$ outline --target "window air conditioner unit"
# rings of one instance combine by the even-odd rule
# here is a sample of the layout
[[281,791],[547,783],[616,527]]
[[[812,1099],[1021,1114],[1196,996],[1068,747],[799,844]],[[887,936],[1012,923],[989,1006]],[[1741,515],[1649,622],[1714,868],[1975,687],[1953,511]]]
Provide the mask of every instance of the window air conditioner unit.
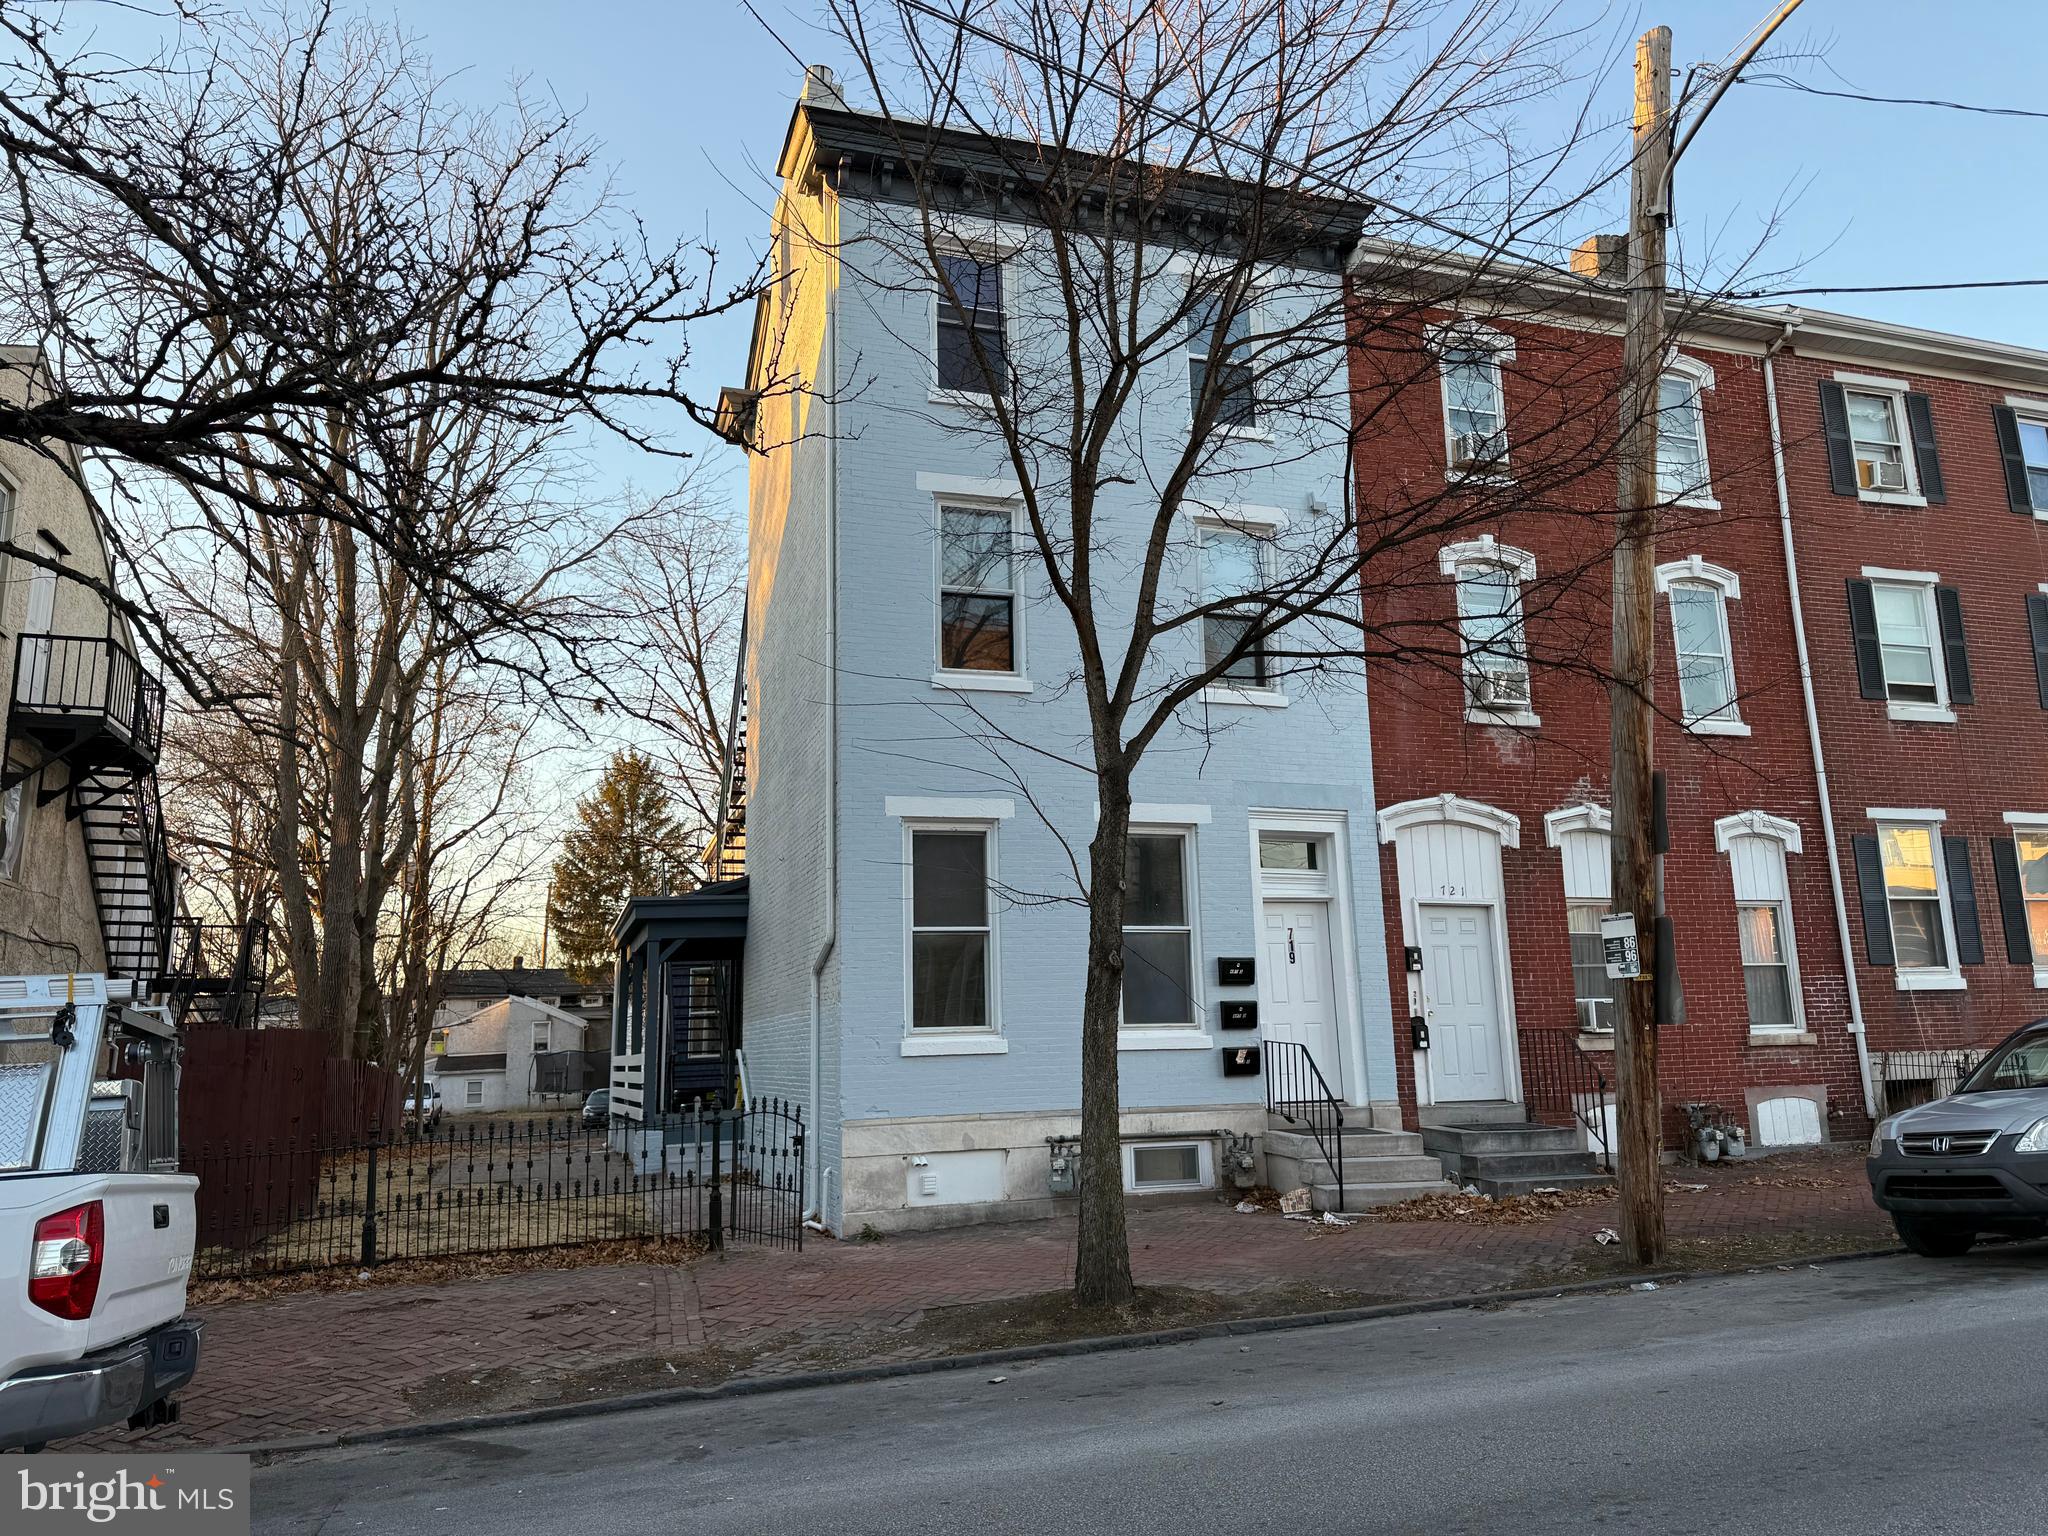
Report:
[[1886,491],[1901,492],[1905,490],[1904,465],[1887,461],[1869,461],[1870,488]]
[[1530,684],[1527,674],[1496,671],[1480,671],[1471,677],[1471,692],[1473,703],[1481,708],[1524,708],[1530,702]]
[[1460,469],[1484,468],[1497,464],[1502,455],[1497,433],[1469,432],[1453,436],[1451,447],[1452,467]]

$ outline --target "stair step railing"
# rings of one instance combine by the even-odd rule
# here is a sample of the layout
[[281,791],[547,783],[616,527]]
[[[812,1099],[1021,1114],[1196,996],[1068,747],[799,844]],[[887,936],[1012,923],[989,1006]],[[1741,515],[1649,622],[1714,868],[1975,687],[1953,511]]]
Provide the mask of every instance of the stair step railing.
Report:
[[1343,1106],[1322,1075],[1307,1047],[1299,1043],[1267,1040],[1263,1048],[1268,1113],[1300,1127],[1312,1136],[1336,1180],[1338,1213],[1345,1210],[1345,1176],[1343,1150],[1344,1121]]
[[1531,1120],[1566,1125],[1575,1122],[1587,1132],[1589,1143],[1598,1149],[1602,1171],[1612,1174],[1613,1165],[1607,1109],[1613,1102],[1609,1081],[1596,1058],[1581,1047],[1573,1031],[1553,1028],[1530,1028],[1519,1031],[1524,1101]]

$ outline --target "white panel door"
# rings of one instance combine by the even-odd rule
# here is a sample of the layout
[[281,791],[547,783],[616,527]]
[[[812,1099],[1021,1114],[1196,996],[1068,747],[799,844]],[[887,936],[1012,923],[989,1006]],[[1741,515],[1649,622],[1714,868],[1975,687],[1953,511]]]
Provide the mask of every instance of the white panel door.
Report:
[[1484,907],[1423,905],[1417,910],[1424,954],[1423,984],[1430,1040],[1429,1063],[1433,1098],[1438,1102],[1506,1099],[1507,1095],[1491,909]]
[[1264,955],[1258,974],[1262,1038],[1305,1045],[1330,1090],[1342,1097],[1338,1044],[1338,1020],[1329,932],[1329,905],[1326,901],[1269,900],[1263,905]]

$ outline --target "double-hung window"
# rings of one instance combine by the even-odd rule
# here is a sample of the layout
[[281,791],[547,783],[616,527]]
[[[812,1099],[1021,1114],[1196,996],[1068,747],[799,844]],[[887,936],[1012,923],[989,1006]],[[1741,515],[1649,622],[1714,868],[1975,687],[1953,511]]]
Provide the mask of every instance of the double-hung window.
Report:
[[2048,826],[2031,825],[2014,828],[2018,879],[2034,969],[2037,973],[2048,971]]
[[1498,544],[1488,535],[1467,543],[1448,546],[1439,552],[1439,568],[1453,580],[1469,715],[1528,717],[1531,698],[1530,668],[1525,635],[1522,587],[1535,573],[1533,555]]
[[1250,357],[1253,324],[1249,298],[1226,315],[1223,295],[1190,295],[1187,338],[1190,416],[1202,411],[1206,395],[1213,391],[1214,421],[1225,428],[1252,429],[1259,426],[1254,367]]
[[1727,603],[1741,596],[1739,575],[1695,556],[1658,566],[1655,576],[1656,588],[1668,595],[1678,676],[1681,714],[1687,727],[1704,733],[1747,734],[1740,721]]
[[1584,803],[1553,812],[1545,817],[1546,842],[1560,852],[1575,1013],[1580,1030],[1592,1033],[1612,1032],[1617,983],[1607,975],[1599,920],[1611,911],[1611,818],[1604,808]]
[[1711,496],[1702,390],[1712,384],[1712,374],[1696,366],[1664,373],[1659,380],[1657,402],[1657,468],[1659,497],[1668,501],[1704,501]]
[[2017,421],[2017,434],[2031,505],[2037,511],[2048,510],[2048,419],[2020,417]]
[[1863,698],[1886,701],[1892,719],[1954,723],[1953,706],[1973,703],[1974,689],[1959,589],[1941,584],[1936,573],[1867,567],[1848,583],[1851,629],[1860,689]]
[[532,1051],[537,1054],[546,1054],[550,1048],[550,1037],[549,1024],[545,1021],[537,1021],[533,1026]]
[[1133,831],[1128,838],[1123,936],[1123,1021],[1126,1026],[1195,1026],[1193,939],[1189,898],[1188,837],[1184,832]]
[[1951,942],[1947,884],[1943,877],[1939,823],[1916,822],[1878,825],[1877,837],[1892,950],[1900,973],[1951,974],[1956,968]]
[[1007,378],[1002,265],[998,260],[970,254],[942,256],[936,296],[936,387],[943,391],[984,395],[991,394],[991,381]]
[[[1265,541],[1244,529],[1203,524],[1198,529],[1203,604],[1228,604],[1230,599],[1244,597],[1248,602],[1204,614],[1202,622],[1205,669],[1222,663],[1259,621],[1261,611],[1255,597],[1267,587]],[[1225,665],[1218,679],[1224,684],[1246,687],[1267,687],[1269,682],[1267,658],[1263,641],[1255,641]]]
[[1500,348],[1480,341],[1460,341],[1445,348],[1441,362],[1449,466],[1455,471],[1505,471],[1508,449]]
[[20,876],[25,832],[24,797],[25,784],[18,782],[0,795],[0,879],[13,880]]
[[1899,395],[1850,388],[1844,391],[1850,441],[1858,485],[1861,490],[1904,494],[1910,490],[1910,470]]
[[909,832],[911,888],[910,1024],[916,1030],[985,1030],[991,1027],[989,832],[987,828],[914,828]]
[[1935,705],[1943,703],[1932,586],[1918,583],[1872,581],[1871,588],[1887,696],[1894,701]]
[[939,506],[940,577],[939,664],[946,671],[1017,672],[1015,566],[1012,515],[1008,508],[966,505]]
[[1716,846],[1729,857],[1735,900],[1739,950],[1750,1030],[1755,1034],[1796,1033],[1804,1029],[1790,898],[1787,855],[1802,851],[1801,833],[1798,824],[1760,812],[1744,812],[1715,823]]

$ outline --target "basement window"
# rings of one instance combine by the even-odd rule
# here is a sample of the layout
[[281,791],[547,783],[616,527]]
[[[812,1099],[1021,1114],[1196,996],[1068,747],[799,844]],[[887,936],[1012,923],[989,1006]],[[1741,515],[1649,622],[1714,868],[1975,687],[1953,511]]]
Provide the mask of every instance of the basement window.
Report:
[[1147,1193],[1211,1189],[1215,1184],[1211,1147],[1205,1141],[1128,1143],[1122,1148],[1126,1191],[1132,1193]]

